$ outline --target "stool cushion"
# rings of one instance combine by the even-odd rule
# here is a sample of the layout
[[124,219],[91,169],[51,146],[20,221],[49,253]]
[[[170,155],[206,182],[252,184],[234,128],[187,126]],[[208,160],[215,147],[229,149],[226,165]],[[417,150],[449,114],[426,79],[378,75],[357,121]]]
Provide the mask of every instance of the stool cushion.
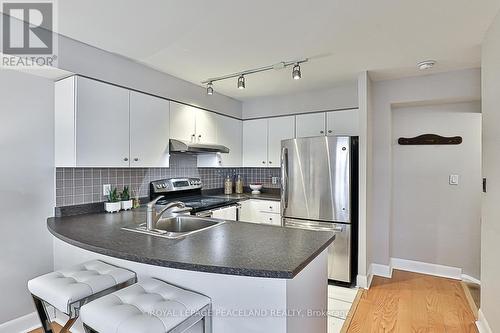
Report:
[[84,323],[100,333],[163,333],[170,330],[210,303],[210,299],[205,296],[173,286],[157,279],[147,278],[133,285],[88,303],[81,308],[80,315]]
[[33,279],[28,282],[28,288],[32,294],[45,301],[64,313],[69,314],[69,305],[74,302],[102,291],[127,281],[136,277],[134,272],[114,266],[98,260],[94,260],[71,267],[52,272]]

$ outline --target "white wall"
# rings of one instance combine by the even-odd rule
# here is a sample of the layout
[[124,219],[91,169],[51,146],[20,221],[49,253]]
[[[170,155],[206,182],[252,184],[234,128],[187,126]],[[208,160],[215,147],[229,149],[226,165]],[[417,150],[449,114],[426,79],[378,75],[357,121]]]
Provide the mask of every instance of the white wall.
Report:
[[38,275],[51,271],[53,267],[52,239],[46,228],[46,217],[53,216],[54,198],[54,149],[53,82],[46,79],[12,71],[0,70],[0,155],[2,159],[0,166],[0,206],[2,210],[0,240],[1,247],[0,256],[0,324],[35,311],[26,286],[28,280]]
[[483,89],[482,100],[483,124],[483,176],[487,178],[488,187],[487,193],[483,195],[481,254],[481,303],[480,310],[490,324],[492,332],[500,332],[500,267],[499,262],[500,242],[500,110],[500,17],[498,15],[484,39],[482,51],[482,85]]
[[372,191],[371,196],[373,200],[371,216],[369,218],[368,238],[367,243],[371,246],[366,250],[371,253],[372,263],[388,265],[390,256],[390,222],[392,218],[392,150],[393,146],[392,125],[392,109],[393,105],[413,103],[429,103],[433,104],[472,101],[479,101],[481,96],[480,73],[479,69],[466,70],[395,80],[373,82],[372,97],[373,106],[372,119],[373,132],[372,137],[373,142]]
[[242,114],[242,106],[240,101],[217,93],[211,96],[207,96],[205,88],[169,75],[119,55],[108,52],[102,50],[63,36],[59,36],[58,43],[59,47],[58,56],[58,68],[127,87],[190,104],[221,113],[241,118]]
[[[393,149],[392,210],[392,221],[390,231],[390,257],[463,268],[463,273],[478,279],[480,278],[480,255],[481,177],[481,125],[480,102],[411,107],[394,108],[392,138]],[[413,146],[402,146],[397,143],[398,137],[412,137],[428,133],[432,133],[447,136],[462,136],[464,142],[459,145]],[[452,174],[459,175],[459,185],[450,185],[448,176]]]
[[327,89],[309,91],[293,94],[275,96],[261,97],[253,99],[245,100],[242,107],[243,113],[243,119],[249,119],[259,117],[283,115],[308,112],[321,111],[358,107],[358,102],[357,83],[353,82]]

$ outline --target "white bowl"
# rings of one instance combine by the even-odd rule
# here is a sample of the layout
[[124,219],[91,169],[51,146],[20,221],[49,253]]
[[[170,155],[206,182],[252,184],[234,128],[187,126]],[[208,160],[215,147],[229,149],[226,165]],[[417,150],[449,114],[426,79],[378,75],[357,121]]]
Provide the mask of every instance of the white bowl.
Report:
[[252,194],[260,194],[260,190],[262,189],[263,185],[261,184],[250,184],[249,186],[252,190]]

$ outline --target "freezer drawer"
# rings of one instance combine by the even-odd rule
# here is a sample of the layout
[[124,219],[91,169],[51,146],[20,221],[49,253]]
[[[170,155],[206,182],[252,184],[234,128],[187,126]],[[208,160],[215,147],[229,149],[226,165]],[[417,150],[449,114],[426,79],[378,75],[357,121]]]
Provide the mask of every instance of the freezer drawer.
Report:
[[328,251],[328,279],[349,283],[351,282],[351,225],[347,224],[324,222],[290,219],[285,218],[283,221],[285,227],[299,228],[301,229],[317,231],[327,231],[334,232],[336,237],[332,245],[329,246]]

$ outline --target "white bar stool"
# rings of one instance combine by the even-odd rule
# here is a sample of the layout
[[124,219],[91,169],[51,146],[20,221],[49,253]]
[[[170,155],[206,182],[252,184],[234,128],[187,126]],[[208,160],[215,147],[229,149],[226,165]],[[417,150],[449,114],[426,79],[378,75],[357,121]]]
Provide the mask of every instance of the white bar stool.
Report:
[[212,332],[211,311],[211,301],[209,297],[175,286],[154,278],[147,278],[135,284],[88,303],[81,308],[81,317],[86,333],[166,333],[181,333],[201,321],[203,325],[203,331],[207,333]]
[[45,333],[52,333],[51,324],[45,305],[46,302],[70,317],[60,333],[68,332],[79,316],[79,311],[81,306],[90,301],[108,294],[112,292],[131,285],[137,281],[135,272],[122,268],[117,267],[98,260],[94,260],[71,267],[52,272],[38,277],[28,281],[28,288],[32,295],[36,310],[41,321],[43,329]]

